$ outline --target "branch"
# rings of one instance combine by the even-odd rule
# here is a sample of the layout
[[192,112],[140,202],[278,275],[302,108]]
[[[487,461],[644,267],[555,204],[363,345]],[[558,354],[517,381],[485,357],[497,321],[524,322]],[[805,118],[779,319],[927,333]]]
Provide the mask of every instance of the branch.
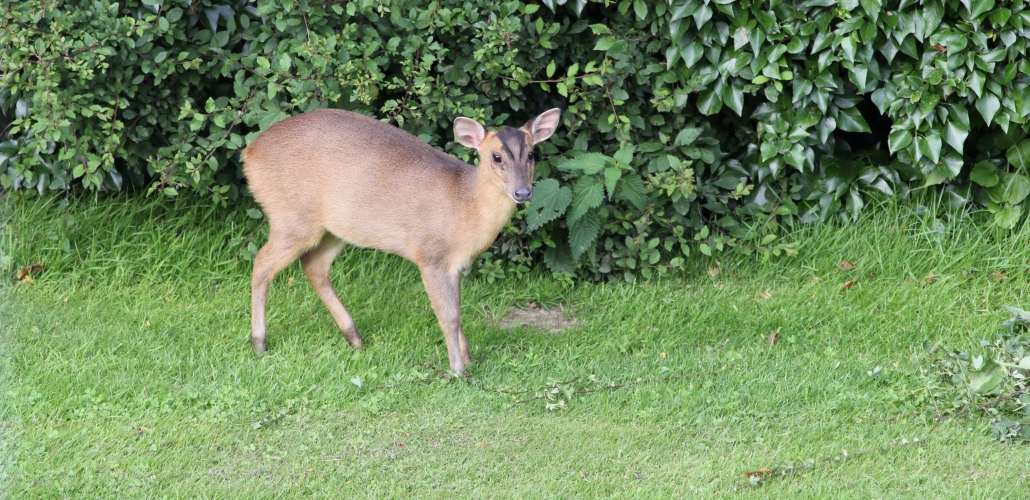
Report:
[[[991,400],[976,407],[976,409],[981,410],[995,405],[1007,399],[1022,395],[1023,394],[1030,390],[1030,385],[1020,390],[1014,391]],[[965,409],[952,413],[948,413],[937,416],[935,420],[940,421],[958,416],[964,414],[972,412],[972,408],[965,408]]]

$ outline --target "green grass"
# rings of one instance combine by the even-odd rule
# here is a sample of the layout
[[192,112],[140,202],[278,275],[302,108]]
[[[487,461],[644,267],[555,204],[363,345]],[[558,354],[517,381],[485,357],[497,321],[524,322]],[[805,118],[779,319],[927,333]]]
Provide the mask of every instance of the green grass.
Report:
[[[473,356],[470,383],[435,378],[434,367],[447,367],[445,345],[413,264],[370,250],[347,249],[331,274],[367,345],[361,352],[350,349],[296,263],[277,277],[269,297],[269,353],[256,356],[249,344],[249,265],[230,242],[245,240],[250,232],[243,210],[209,210],[203,201],[168,202],[128,198],[82,199],[64,208],[61,197],[8,199],[0,253],[12,257],[11,275],[24,264],[40,261],[46,270],[31,285],[3,279],[0,285],[0,467],[0,486],[9,497],[148,497],[277,498],[305,495],[342,498],[608,497],[873,498],[1025,498],[1030,465],[1027,445],[995,442],[982,418],[960,418],[937,424],[923,417],[876,420],[913,411],[905,395],[921,386],[914,370],[929,359],[922,345],[937,342],[954,349],[969,349],[993,335],[1006,315],[1000,305],[1030,306],[1030,231],[1001,236],[960,214],[940,215],[913,205],[873,209],[857,224],[812,226],[797,234],[799,255],[763,264],[754,259],[724,258],[716,277],[707,272],[716,260],[695,256],[690,272],[649,283],[582,283],[568,288],[541,273],[489,283],[470,275],[463,284],[463,317]],[[535,389],[577,377],[615,383],[722,369],[720,373],[576,395],[566,410],[548,411],[541,400],[524,403],[494,389]],[[745,471],[862,450],[913,437],[926,441],[777,478],[758,488],[731,489],[746,480]],[[497,323],[507,311],[531,302],[564,309],[579,325],[556,335],[525,328],[502,330]],[[859,269],[844,271],[836,263],[846,259]],[[858,278],[858,283],[842,293],[841,283]],[[381,387],[428,377],[430,382]]]

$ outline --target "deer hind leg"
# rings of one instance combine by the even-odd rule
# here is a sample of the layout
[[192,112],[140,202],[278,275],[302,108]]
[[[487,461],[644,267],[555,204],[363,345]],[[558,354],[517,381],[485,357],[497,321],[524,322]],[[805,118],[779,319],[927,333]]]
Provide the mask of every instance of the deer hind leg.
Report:
[[260,353],[266,350],[265,338],[266,334],[266,302],[269,286],[277,273],[294,261],[307,249],[317,243],[321,235],[317,233],[313,236],[303,237],[277,229],[273,224],[270,229],[269,239],[264,246],[260,249],[255,257],[252,280],[252,326],[251,339],[254,349]]
[[356,329],[355,323],[339,299],[329,279],[329,271],[332,263],[346,245],[344,241],[327,232],[316,246],[310,249],[301,257],[302,266],[311,284],[329,311],[348,342],[355,348],[361,348],[363,344],[362,340]]

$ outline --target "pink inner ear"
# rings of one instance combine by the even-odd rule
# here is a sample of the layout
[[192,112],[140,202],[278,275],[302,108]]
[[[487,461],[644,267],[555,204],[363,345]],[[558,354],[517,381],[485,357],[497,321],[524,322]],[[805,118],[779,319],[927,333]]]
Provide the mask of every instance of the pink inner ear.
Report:
[[479,149],[485,136],[485,129],[477,121],[463,117],[458,117],[454,123],[454,131],[457,141],[464,146]]

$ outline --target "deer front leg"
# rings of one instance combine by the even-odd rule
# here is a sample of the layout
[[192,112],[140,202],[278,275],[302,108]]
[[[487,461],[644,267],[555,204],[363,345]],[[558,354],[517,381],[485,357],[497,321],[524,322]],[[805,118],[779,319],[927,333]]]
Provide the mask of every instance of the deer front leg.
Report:
[[420,268],[424,285],[444,335],[447,347],[451,371],[463,376],[465,363],[468,359],[468,349],[461,326],[460,307],[460,273],[450,272],[442,267],[423,264]]

